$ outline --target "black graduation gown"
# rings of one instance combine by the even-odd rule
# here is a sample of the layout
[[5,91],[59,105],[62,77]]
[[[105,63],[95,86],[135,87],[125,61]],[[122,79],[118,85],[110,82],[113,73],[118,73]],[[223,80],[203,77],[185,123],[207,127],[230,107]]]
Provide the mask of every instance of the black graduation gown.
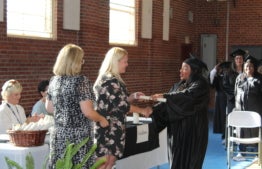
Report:
[[227,96],[227,113],[233,112],[231,111],[234,109],[235,105],[235,94],[234,96],[235,85],[236,77],[238,76],[238,72],[234,71],[230,71],[226,73],[225,72],[223,79],[223,89],[225,92]]
[[244,110],[255,111],[261,114],[262,116],[262,76],[258,74],[251,78],[247,78],[243,72],[242,74],[241,74],[237,77],[235,85],[235,101],[236,99],[235,106],[236,110]]
[[214,78],[213,83],[210,85],[216,90],[215,95],[215,105],[213,121],[213,132],[216,133],[220,133],[224,135],[222,136],[223,138],[225,133],[226,119],[226,114],[227,100],[227,96],[224,91],[223,88],[223,73],[219,74],[217,74]]
[[[253,77],[249,78],[247,78],[244,72],[237,77],[235,87],[235,101],[236,99],[235,108],[237,110],[241,110],[254,111],[262,115],[262,79],[261,75],[257,74]],[[246,138],[247,137],[254,137],[258,135],[258,129],[242,129],[241,132],[241,136]],[[240,144],[240,149],[241,151],[245,151],[248,145],[244,145]]]
[[183,90],[179,91],[179,89],[183,83],[175,84],[169,93],[163,95],[167,99],[167,103],[160,103],[154,106],[153,109],[152,117],[156,125],[157,130],[160,131],[166,127],[168,131],[169,155],[171,169],[201,169],[206,151],[208,140],[208,115],[209,89],[209,85],[205,78],[198,78],[196,81],[192,82]]

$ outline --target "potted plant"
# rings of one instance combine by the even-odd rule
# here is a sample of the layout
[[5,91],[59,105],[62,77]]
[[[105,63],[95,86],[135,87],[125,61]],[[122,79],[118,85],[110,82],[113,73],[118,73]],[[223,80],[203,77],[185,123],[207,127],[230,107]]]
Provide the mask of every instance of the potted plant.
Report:
[[[58,160],[57,161],[55,167],[57,169],[81,169],[83,165],[84,165],[94,152],[97,147],[97,146],[95,143],[88,152],[83,159],[79,164],[73,165],[72,161],[72,157],[78,152],[80,148],[88,142],[89,138],[86,138],[77,144],[67,142],[65,151],[62,158]],[[26,157],[26,169],[35,169],[34,164],[34,160],[31,153],[28,153]],[[16,169],[23,169],[18,163],[12,160],[7,157],[5,157],[6,162],[9,168],[10,169],[13,167],[16,167]],[[106,160],[105,158],[101,158],[92,165],[90,169],[95,169],[104,163]],[[47,158],[44,167],[43,165],[43,169],[46,169],[46,166],[48,158]]]

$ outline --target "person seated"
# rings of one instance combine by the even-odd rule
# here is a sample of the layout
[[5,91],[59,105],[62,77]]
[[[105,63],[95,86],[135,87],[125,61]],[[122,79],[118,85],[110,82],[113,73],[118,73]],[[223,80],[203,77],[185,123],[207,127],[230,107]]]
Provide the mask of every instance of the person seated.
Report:
[[41,81],[38,85],[38,91],[41,96],[41,99],[36,102],[33,107],[31,114],[33,116],[37,114],[40,115],[45,115],[49,114],[46,109],[45,106],[46,99],[48,86],[49,86],[49,80],[45,80]]
[[1,95],[2,97],[2,103],[0,106],[0,134],[6,134],[8,129],[12,129],[12,125],[27,123],[32,122],[36,122],[42,117],[40,116],[35,116],[26,118],[25,110],[24,109],[19,103],[21,97],[22,87],[20,83],[16,80],[13,79],[6,81],[2,87]]

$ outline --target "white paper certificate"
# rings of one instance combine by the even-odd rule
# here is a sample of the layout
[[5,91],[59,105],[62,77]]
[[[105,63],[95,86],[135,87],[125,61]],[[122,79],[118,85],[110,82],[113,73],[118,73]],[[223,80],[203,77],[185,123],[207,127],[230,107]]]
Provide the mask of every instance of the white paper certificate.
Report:
[[149,135],[149,129],[148,124],[144,124],[142,125],[138,125],[137,128],[137,139],[136,143],[139,143],[148,141]]

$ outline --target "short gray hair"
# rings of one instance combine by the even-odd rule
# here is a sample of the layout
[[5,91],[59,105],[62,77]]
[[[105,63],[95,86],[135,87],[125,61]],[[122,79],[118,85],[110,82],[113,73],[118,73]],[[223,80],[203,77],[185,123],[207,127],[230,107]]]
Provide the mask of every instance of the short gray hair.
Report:
[[1,95],[3,100],[7,100],[7,99],[10,95],[10,94],[18,92],[22,92],[22,88],[21,84],[16,80],[13,79],[6,81],[2,87]]

